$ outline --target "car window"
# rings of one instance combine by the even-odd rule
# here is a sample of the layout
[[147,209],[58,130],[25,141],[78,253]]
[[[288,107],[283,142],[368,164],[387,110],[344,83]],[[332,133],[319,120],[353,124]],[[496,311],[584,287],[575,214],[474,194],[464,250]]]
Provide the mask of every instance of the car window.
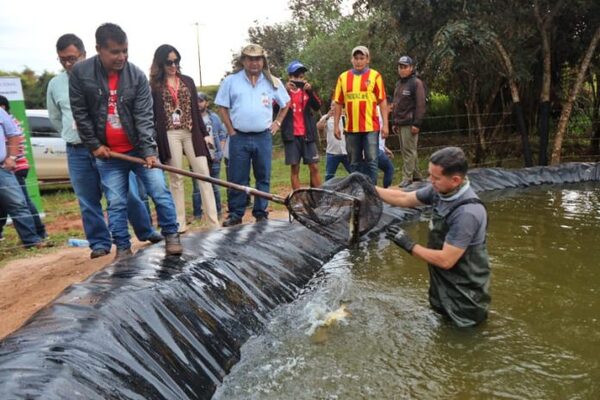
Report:
[[62,136],[54,128],[51,124],[49,118],[45,117],[29,116],[28,121],[31,132],[31,137],[54,137],[59,138]]

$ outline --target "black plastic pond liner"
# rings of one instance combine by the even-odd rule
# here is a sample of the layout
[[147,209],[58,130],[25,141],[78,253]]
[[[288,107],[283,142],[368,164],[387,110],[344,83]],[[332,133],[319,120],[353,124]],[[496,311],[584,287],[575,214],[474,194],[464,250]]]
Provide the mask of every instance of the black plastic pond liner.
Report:
[[[0,399],[210,399],[217,386],[240,357],[240,348],[249,337],[260,333],[268,320],[268,313],[279,305],[292,301],[315,274],[342,246],[295,223],[284,221],[261,223],[187,235],[182,239],[185,251],[181,258],[164,257],[164,245],[159,244],[145,248],[128,260],[110,266],[66,290],[52,303],[37,313],[20,329],[0,343]],[[557,167],[537,167],[520,170],[480,169],[470,172],[471,183],[476,191],[523,187],[540,184],[589,181],[600,181],[600,164],[568,164]],[[385,207],[379,223],[367,237],[375,236],[392,222],[408,221],[419,217],[420,211]]]

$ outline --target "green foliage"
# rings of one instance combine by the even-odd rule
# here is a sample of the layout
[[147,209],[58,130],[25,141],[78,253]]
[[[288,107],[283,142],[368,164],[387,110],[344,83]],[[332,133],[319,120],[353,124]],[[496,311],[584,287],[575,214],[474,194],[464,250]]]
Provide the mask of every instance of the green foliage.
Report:
[[48,83],[55,75],[55,74],[44,71],[41,76],[36,75],[34,71],[27,67],[21,72],[12,72],[0,71],[0,76],[16,76],[20,77],[24,95],[26,108],[29,109],[42,109],[46,108],[46,94]]

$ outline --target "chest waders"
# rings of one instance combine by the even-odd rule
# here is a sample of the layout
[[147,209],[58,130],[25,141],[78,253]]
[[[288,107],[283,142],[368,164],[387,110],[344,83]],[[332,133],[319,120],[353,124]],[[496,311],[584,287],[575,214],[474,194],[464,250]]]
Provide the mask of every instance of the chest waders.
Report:
[[[448,317],[459,327],[467,327],[476,325],[487,318],[487,313],[491,298],[489,294],[489,282],[490,276],[489,259],[485,242],[479,245],[469,246],[459,260],[452,268],[447,270],[428,264],[430,278],[429,299],[432,309]],[[449,228],[447,221],[451,214],[458,208],[466,204],[483,204],[479,199],[471,198],[460,202],[453,206],[445,216],[441,216],[434,209],[431,221],[427,247],[441,251]]]

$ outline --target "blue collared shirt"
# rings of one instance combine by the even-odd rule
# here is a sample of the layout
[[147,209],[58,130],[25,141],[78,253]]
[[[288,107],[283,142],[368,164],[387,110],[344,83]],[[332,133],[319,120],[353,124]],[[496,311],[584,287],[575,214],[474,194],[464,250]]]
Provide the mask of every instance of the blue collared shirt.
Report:
[[6,140],[10,137],[15,136],[19,136],[21,133],[12,118],[4,109],[0,107],[0,163],[3,163],[6,157],[7,153],[6,144]]
[[215,100],[215,104],[229,109],[229,113],[234,129],[245,132],[261,132],[270,128],[273,120],[273,104],[274,100],[282,109],[291,100],[282,82],[278,80],[278,87],[275,89],[262,73],[259,77],[255,86],[252,85],[244,70],[242,70],[225,78],[220,87]]
[[54,127],[60,133],[62,137],[67,143],[76,144],[81,143],[72,114],[69,93],[69,77],[68,72],[64,71],[50,80],[47,91],[47,107],[50,121]]

